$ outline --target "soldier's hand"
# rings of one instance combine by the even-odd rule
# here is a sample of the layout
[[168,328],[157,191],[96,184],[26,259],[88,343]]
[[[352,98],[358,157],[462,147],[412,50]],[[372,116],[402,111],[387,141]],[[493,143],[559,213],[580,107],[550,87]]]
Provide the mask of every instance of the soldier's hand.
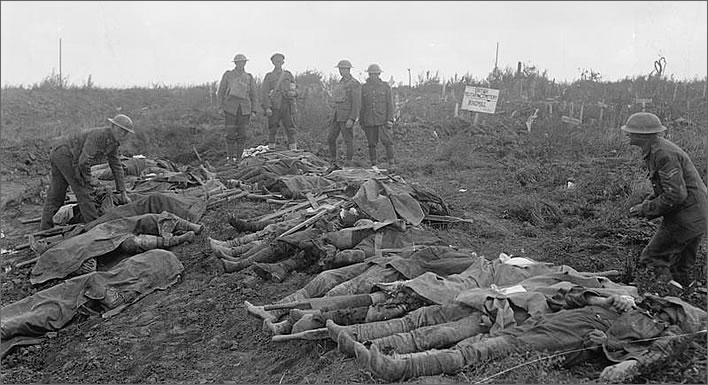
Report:
[[393,121],[386,121],[386,124],[385,122],[386,127],[391,128],[393,127]]
[[629,359],[629,360],[623,361],[617,364],[606,367],[600,374],[600,380],[605,382],[609,382],[613,383],[622,382],[631,378],[635,376],[638,372],[638,361]]
[[252,119],[255,119],[256,117],[256,112],[254,111],[252,111],[250,115],[251,120]]
[[267,108],[265,112],[265,115],[269,117],[272,116],[273,112],[271,108]]
[[588,338],[593,344],[598,345],[602,345],[606,342],[607,338],[606,334],[602,331],[598,329],[593,329],[587,336]]
[[626,312],[636,307],[636,302],[635,304],[634,298],[628,295],[614,295],[611,297],[613,300],[612,305],[615,310],[619,312]]
[[354,120],[350,119],[348,119],[345,125],[347,129],[348,127],[348,129],[353,127],[354,125]]
[[129,197],[125,191],[124,191],[120,193],[118,197],[118,202],[122,205],[124,205],[132,202],[131,198]]
[[638,217],[643,215],[643,204],[639,204],[632,206],[629,211],[629,216],[632,217]]

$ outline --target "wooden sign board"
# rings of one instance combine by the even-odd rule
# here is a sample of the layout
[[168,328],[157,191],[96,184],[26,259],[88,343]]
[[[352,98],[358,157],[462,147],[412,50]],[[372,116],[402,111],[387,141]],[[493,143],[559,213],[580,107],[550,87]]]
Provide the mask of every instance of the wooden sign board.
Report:
[[638,104],[647,104],[652,103],[652,99],[635,99],[635,103]]
[[567,116],[562,116],[561,119],[562,122],[567,123],[574,125],[579,126],[582,124],[582,121],[579,119],[572,118]]
[[475,112],[479,112],[493,114],[495,111],[497,102],[499,98],[499,90],[487,88],[468,86],[466,86],[462,102],[460,109]]
[[600,108],[607,108],[608,106],[607,104],[602,102],[599,102],[597,103]]

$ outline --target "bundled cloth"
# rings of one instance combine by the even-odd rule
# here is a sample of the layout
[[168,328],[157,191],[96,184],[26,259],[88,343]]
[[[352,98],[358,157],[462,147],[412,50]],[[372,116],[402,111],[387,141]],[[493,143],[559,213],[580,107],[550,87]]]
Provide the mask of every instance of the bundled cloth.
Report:
[[144,296],[158,290],[164,290],[177,282],[184,269],[183,265],[172,252],[157,249],[138,254],[122,261],[109,271],[88,273],[68,280],[60,284],[38,292],[21,300],[2,307],[2,316],[0,324],[3,357],[15,346],[38,342],[34,337],[42,335],[47,332],[61,329],[86,307],[96,309],[100,312],[115,309],[132,304]]

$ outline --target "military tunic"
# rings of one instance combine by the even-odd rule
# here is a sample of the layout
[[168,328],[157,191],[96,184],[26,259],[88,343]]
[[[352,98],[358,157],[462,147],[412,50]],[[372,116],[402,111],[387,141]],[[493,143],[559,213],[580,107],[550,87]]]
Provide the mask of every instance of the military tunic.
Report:
[[76,197],[84,222],[90,222],[98,217],[98,212],[90,195],[93,189],[91,185],[91,166],[106,159],[112,172],[117,192],[125,192],[124,171],[118,156],[119,143],[115,138],[108,127],[99,127],[74,133],[59,138],[55,141],[50,154],[51,171],[50,176],[50,184],[44,206],[40,226],[41,231],[54,226],[52,217],[64,203],[67,187],[70,186]]
[[361,102],[361,82],[350,76],[348,77],[343,77],[334,87],[332,91],[332,99],[334,103],[334,109],[330,125],[328,136],[328,142],[331,158],[337,159],[337,140],[341,132],[344,141],[346,146],[346,152],[347,160],[352,160],[353,156],[353,127],[347,128],[345,123],[349,120],[356,122],[359,117]]
[[640,211],[642,215],[650,219],[663,217],[663,221],[656,233],[641,254],[640,263],[658,267],[671,267],[672,277],[683,284],[690,283],[689,279],[701,238],[705,233],[708,214],[708,194],[707,189],[697,170],[687,154],[675,144],[663,138],[658,138],[653,141],[644,155],[645,164],[648,170],[654,193],[642,203]]
[[387,122],[393,122],[394,106],[391,88],[389,84],[377,78],[370,77],[362,87],[362,101],[360,115],[360,122],[365,132],[368,144],[370,161],[372,165],[376,165],[377,159],[376,146],[380,139],[385,148],[389,166],[391,166],[393,161],[393,128],[388,126]]
[[[275,143],[275,137],[280,123],[282,123],[289,143],[295,143],[295,124],[293,116],[296,109],[296,104],[297,91],[294,77],[290,71],[285,70],[275,71],[267,73],[263,81],[262,92],[263,110],[272,109],[272,114],[268,119],[269,143]],[[287,95],[289,91],[294,91],[295,95],[291,96]]]
[[248,136],[248,125],[251,113],[254,112],[257,105],[257,94],[255,82],[253,76],[246,72],[235,69],[226,71],[222,77],[217,93],[217,99],[219,104],[219,108],[225,112],[225,126],[227,147],[233,146],[233,143],[238,142],[239,147],[237,157],[239,158]]

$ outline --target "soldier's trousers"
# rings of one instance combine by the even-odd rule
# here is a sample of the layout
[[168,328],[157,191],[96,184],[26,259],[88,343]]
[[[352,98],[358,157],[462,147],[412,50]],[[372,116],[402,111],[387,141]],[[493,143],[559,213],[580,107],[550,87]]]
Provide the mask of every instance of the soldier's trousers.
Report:
[[346,156],[347,160],[353,160],[353,128],[346,128],[346,121],[338,121],[334,120],[331,124],[329,129],[328,140],[330,155],[333,160],[336,160],[337,156],[337,140],[341,132],[346,148]]
[[73,157],[68,147],[64,146],[60,146],[52,150],[50,154],[50,163],[51,167],[50,176],[50,183],[43,209],[40,225],[40,230],[45,230],[54,227],[53,218],[54,215],[64,203],[66,197],[67,189],[69,185],[76,196],[78,205],[84,222],[87,223],[95,220],[98,216],[98,212],[95,203],[91,197],[91,187],[83,185],[77,177],[73,164]]
[[363,128],[365,132],[368,144],[370,161],[372,165],[376,165],[377,161],[377,155],[376,148],[379,141],[380,140],[385,149],[388,162],[392,162],[394,155],[393,153],[392,128],[384,126],[364,126]]
[[283,103],[279,109],[272,109],[273,113],[268,119],[268,143],[276,143],[276,136],[279,125],[282,124],[289,144],[295,144],[295,133],[294,122],[292,116],[292,106],[288,103]]
[[[706,220],[697,216],[695,221],[687,221],[665,215],[661,224],[647,246],[643,250],[641,254],[639,264],[665,270],[669,268],[673,279],[683,285],[690,284],[693,277],[693,270],[698,250],[706,228]],[[697,206],[696,211],[701,209]]]
[[236,114],[225,112],[225,128],[226,134],[227,156],[228,158],[235,157],[237,160],[241,158],[248,136],[248,125],[250,121],[250,114],[242,115],[240,106]]

